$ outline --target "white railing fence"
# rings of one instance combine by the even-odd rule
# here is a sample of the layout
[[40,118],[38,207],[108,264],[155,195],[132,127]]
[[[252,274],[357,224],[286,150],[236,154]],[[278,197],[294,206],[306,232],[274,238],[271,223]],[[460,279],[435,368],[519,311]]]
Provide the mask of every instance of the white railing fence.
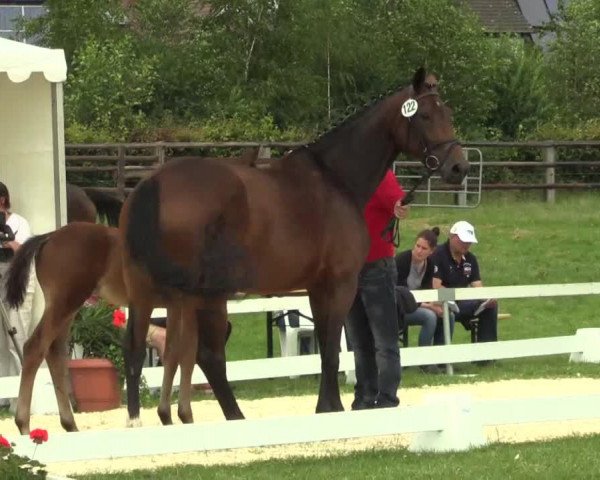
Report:
[[[37,459],[47,463],[88,459],[258,446],[405,433],[416,433],[411,448],[418,450],[462,450],[485,443],[481,426],[499,424],[589,418],[600,418],[600,396],[589,396],[473,402],[465,394],[432,398],[430,402],[443,404],[441,408],[425,405],[375,411],[323,414],[316,416],[289,417],[214,423],[207,425],[184,425],[103,431],[89,431],[66,434],[53,434],[53,441],[38,447]],[[484,343],[402,348],[402,365],[406,366],[564,354],[570,354],[570,360],[600,363],[600,328],[586,328],[577,330],[576,335]],[[418,301],[451,301],[456,299],[517,298],[600,294],[600,283],[583,283],[418,291],[414,292]],[[320,373],[321,366],[318,354],[301,356],[227,362],[227,369],[229,381],[237,381],[316,374]],[[231,300],[228,306],[230,314],[309,308],[307,296]],[[42,396],[46,402],[54,395],[47,369],[41,369],[36,380],[36,395]],[[19,377],[0,378],[0,398],[12,398],[17,396]],[[149,387],[161,387],[163,367],[145,368],[143,372]],[[344,351],[340,356],[340,371],[353,369],[353,353]],[[16,439],[17,452],[30,455],[32,446],[28,436]],[[200,370],[195,369],[193,383],[205,383],[206,379]],[[161,442],[147,442],[158,434]]]

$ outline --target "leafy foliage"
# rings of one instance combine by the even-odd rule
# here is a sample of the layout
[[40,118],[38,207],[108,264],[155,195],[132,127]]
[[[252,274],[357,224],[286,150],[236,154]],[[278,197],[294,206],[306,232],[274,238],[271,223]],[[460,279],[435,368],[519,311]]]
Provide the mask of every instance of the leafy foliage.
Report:
[[110,130],[123,140],[128,132],[142,125],[145,117],[143,109],[152,101],[153,81],[155,77],[155,60],[151,57],[137,55],[130,37],[125,37],[112,43],[101,43],[93,39],[88,40],[77,52],[77,56],[73,66],[73,72],[67,84],[66,95],[66,109],[69,120],[79,122],[102,129]]
[[13,444],[9,443],[7,439],[0,435],[0,478],[8,480],[46,479],[47,473],[44,465],[38,461],[28,457],[20,455],[14,454]]
[[124,371],[124,362],[122,352],[122,339],[124,330],[114,324],[114,315],[115,307],[100,299],[93,305],[86,304],[78,311],[71,327],[70,345],[72,350],[77,343],[83,350],[83,357],[110,359],[122,376]]
[[462,3],[451,0],[306,0],[302,2],[254,0],[198,2],[194,0],[150,0],[139,2],[76,0],[47,0],[48,16],[27,22],[27,34],[41,36],[45,45],[65,49],[70,73],[65,90],[67,133],[69,141],[84,139],[112,141],[160,137],[151,130],[157,126],[164,130],[186,128],[194,139],[207,139],[206,135],[242,136],[261,135],[252,140],[275,138],[290,130],[304,135],[300,140],[315,136],[367,102],[393,88],[407,84],[416,68],[423,65],[438,74],[445,99],[454,110],[456,126],[462,138],[512,139],[529,137],[540,125],[555,121],[580,122],[594,118],[600,105],[600,82],[594,69],[600,59],[599,32],[600,4],[594,0],[571,1],[547,29],[556,35],[543,55],[536,47],[525,45],[522,37],[497,37],[486,35],[477,16]]
[[552,96],[552,100],[559,109],[559,117],[572,122],[591,119],[597,117],[600,106],[600,79],[597,74],[597,66],[600,59],[600,44],[597,40],[600,36],[600,3],[596,0],[581,0],[570,2],[562,8],[551,29],[556,35],[556,40],[550,44],[549,51],[546,57],[545,68],[548,90]]

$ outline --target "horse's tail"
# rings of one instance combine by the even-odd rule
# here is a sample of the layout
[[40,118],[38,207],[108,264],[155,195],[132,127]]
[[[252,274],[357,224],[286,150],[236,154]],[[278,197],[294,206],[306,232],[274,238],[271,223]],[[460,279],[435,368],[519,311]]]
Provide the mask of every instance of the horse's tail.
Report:
[[5,299],[10,307],[16,309],[23,303],[31,269],[32,259],[39,253],[41,248],[47,241],[53,232],[43,234],[29,238],[17,251],[15,255],[12,259],[7,274]]
[[131,195],[128,216],[126,243],[131,258],[139,264],[145,267],[156,284],[175,288],[187,292],[192,293],[196,291],[193,285],[191,272],[173,263],[163,252],[159,245],[161,234],[159,212],[160,208],[159,187],[158,182],[153,176],[142,181]]
[[121,199],[112,194],[104,192],[92,187],[85,187],[83,189],[87,195],[96,207],[98,213],[101,217],[104,216],[110,226],[118,226],[119,218],[123,203]]

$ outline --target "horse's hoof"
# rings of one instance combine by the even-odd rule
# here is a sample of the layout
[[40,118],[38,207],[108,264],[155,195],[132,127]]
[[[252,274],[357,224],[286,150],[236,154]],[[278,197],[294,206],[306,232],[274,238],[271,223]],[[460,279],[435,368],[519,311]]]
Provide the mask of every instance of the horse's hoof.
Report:
[[162,425],[171,425],[173,424],[171,415],[170,411],[168,412],[163,412],[159,410],[158,412],[157,412]]
[[126,428],[137,428],[142,426],[142,423],[140,418],[138,417],[134,418],[127,418],[126,424]]

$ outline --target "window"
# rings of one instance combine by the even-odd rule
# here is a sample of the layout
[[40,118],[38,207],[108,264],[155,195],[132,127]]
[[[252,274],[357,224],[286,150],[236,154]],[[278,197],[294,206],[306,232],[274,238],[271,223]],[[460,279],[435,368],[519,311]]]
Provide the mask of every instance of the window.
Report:
[[[44,15],[46,12],[45,6],[39,5],[31,5],[30,2],[22,1],[24,2],[0,2],[0,37],[21,41],[25,43],[36,44],[38,39],[34,38],[25,38],[23,32],[18,30],[18,26],[15,22],[23,17],[28,18],[35,18]],[[18,6],[13,3],[23,3]]]

